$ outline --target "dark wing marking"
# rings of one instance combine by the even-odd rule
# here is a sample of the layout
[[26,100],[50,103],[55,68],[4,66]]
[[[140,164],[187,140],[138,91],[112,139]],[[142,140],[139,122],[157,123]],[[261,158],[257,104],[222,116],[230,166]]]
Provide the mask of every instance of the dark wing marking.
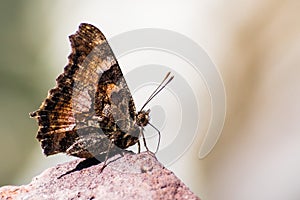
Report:
[[[99,151],[94,152],[95,146],[101,147],[107,146],[110,140],[104,140],[105,136],[110,139],[116,140],[125,134],[124,132],[135,126],[133,124],[135,117],[135,109],[133,101],[125,80],[115,57],[103,34],[97,28],[92,25],[83,23],[79,26],[79,30],[74,34],[69,37],[71,43],[72,51],[69,57],[69,63],[65,68],[63,73],[56,79],[58,85],[49,91],[48,96],[37,111],[30,113],[31,117],[37,118],[39,127],[37,138],[40,141],[46,155],[50,155],[63,152],[79,157],[89,157],[93,155],[86,152],[99,153]],[[117,109],[121,109],[122,115],[116,114],[112,114]],[[120,117],[125,117],[126,125],[122,125]],[[118,108],[119,104],[113,102],[122,100],[122,108]],[[133,143],[132,139],[126,143]],[[82,148],[81,152],[78,150]]]

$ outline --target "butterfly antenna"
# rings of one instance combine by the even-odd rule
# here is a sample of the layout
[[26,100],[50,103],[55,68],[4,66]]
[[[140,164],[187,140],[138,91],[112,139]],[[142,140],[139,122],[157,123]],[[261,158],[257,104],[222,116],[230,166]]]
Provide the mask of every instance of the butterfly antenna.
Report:
[[168,72],[163,80],[159,85],[149,97],[147,101],[145,103],[140,110],[141,112],[147,104],[163,89],[167,86],[165,85],[168,85],[174,77],[175,76],[171,76],[168,80],[168,76],[169,77],[171,72]]

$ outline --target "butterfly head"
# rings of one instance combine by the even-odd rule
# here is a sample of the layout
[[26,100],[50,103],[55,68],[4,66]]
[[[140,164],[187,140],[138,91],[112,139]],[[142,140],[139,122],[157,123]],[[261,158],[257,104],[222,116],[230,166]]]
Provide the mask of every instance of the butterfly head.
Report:
[[149,117],[150,109],[149,109],[146,111],[143,110],[138,112],[136,116],[136,121],[137,125],[142,127],[146,126],[149,122]]

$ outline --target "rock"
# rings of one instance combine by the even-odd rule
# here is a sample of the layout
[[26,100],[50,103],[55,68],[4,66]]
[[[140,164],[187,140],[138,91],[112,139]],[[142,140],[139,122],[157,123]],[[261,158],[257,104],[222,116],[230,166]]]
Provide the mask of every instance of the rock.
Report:
[[3,199],[56,199],[107,199],[111,200],[116,199],[140,199],[153,199],[157,200],[178,199],[201,200],[190,191],[174,174],[159,163],[153,154],[149,152],[145,152],[138,154],[133,154],[128,152],[121,155],[119,154],[112,157],[108,160],[107,165],[101,173],[103,164],[96,159],[81,159],[61,164],[46,170],[38,176],[34,178],[30,184],[19,186],[5,186],[0,188],[0,198]]

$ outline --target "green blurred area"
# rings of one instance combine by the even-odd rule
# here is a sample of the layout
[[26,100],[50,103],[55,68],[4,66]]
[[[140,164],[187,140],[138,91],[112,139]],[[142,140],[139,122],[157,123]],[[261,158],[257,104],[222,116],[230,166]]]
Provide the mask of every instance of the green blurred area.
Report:
[[47,37],[50,33],[47,30],[46,16],[45,13],[49,12],[50,7],[41,1],[14,1],[1,1],[0,6],[0,23],[1,27],[0,34],[0,112],[0,185],[16,184],[16,180],[19,173],[37,144],[35,137],[37,128],[35,120],[29,118],[28,113],[38,108],[42,100],[41,98],[45,96],[45,85],[49,84],[54,81],[44,75],[47,61],[42,58],[46,57],[41,55],[43,51],[43,47],[47,42]]

